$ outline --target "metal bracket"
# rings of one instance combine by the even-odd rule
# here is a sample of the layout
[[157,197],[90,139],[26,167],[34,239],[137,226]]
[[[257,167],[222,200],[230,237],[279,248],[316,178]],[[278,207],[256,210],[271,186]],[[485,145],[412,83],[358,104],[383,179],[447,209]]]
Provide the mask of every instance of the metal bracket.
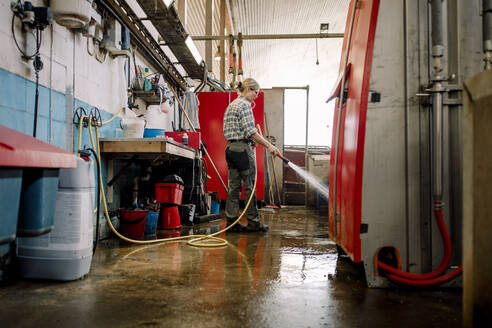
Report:
[[[452,106],[457,106],[462,105],[462,101],[461,92],[463,88],[457,84],[447,84],[444,86],[443,97],[443,105]],[[416,96],[422,98],[421,105],[427,106],[431,105],[431,97],[434,91],[427,85],[421,88],[422,92],[416,94]]]
[[363,222],[360,226],[360,234],[367,233],[368,231],[368,224],[364,223]]
[[446,87],[446,92],[443,97],[443,103],[444,105],[453,106],[457,106],[462,105],[462,99],[461,94],[462,88],[460,85],[456,84],[448,84],[444,87]]

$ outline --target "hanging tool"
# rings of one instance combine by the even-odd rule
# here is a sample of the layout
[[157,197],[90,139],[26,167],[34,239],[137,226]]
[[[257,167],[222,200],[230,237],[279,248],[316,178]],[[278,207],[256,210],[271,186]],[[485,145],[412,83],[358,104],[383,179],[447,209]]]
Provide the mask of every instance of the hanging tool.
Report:
[[231,33],[229,36],[229,68],[228,72],[230,75],[234,75],[233,61],[234,45],[234,41],[233,36]]
[[[281,208],[281,199],[279,190],[277,182],[276,174],[274,164],[274,160],[273,156],[270,156],[271,163],[272,167],[274,183],[277,194],[278,203],[277,206]],[[268,122],[266,113],[264,113],[264,119],[266,132],[267,136],[270,135],[269,129],[268,126]]]

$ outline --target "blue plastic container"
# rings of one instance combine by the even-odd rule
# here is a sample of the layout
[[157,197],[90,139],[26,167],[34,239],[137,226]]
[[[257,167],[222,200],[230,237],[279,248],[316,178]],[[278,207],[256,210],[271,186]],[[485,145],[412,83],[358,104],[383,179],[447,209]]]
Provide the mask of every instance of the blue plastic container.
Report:
[[154,138],[165,135],[165,129],[155,129],[145,128],[144,131],[144,138]]
[[24,169],[22,183],[22,187],[19,211],[19,218],[17,230],[17,234],[21,237],[36,236],[50,232],[54,226],[54,219],[56,200],[58,190],[59,174],[59,169],[31,168]]
[[220,209],[220,204],[219,202],[211,201],[211,214],[218,214]]
[[154,235],[156,234],[156,230],[159,213],[160,212],[157,212],[149,211],[146,216],[145,233],[145,235]]
[[22,169],[16,168],[0,168],[0,205],[2,209],[2,219],[0,225],[0,245],[11,242],[15,239],[17,227],[19,210],[20,199],[22,183]]

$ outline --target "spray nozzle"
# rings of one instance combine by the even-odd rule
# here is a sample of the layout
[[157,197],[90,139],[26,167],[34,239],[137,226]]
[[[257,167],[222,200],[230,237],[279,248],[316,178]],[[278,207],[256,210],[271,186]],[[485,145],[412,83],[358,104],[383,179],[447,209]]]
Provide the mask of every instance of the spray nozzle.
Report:
[[285,163],[288,164],[290,161],[286,158],[279,154],[276,155]]

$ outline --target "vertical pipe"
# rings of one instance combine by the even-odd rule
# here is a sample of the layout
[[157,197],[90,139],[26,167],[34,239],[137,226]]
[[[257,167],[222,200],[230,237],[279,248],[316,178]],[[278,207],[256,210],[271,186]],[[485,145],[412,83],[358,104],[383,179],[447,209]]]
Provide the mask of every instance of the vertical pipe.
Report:
[[438,45],[442,46],[443,44],[443,37],[442,14],[442,1],[444,0],[433,0],[431,1],[432,11],[432,45],[434,46]]
[[442,0],[431,0],[432,38],[432,46],[433,68],[432,80],[433,84],[431,91],[432,93],[432,120],[433,128],[432,153],[433,165],[432,170],[433,192],[433,199],[435,204],[442,205],[442,197],[443,189],[442,185],[443,157],[443,95],[444,89],[441,83],[443,79],[441,75],[442,71],[443,41],[443,29],[442,6]]
[[338,102],[338,110],[337,125],[336,136],[335,151],[334,170],[333,193],[333,213],[334,223],[333,221],[334,236],[335,242],[338,234],[337,227],[338,220],[337,207],[337,178],[338,164],[339,142],[341,125],[341,121],[343,102],[344,88],[346,76],[346,71],[350,49],[353,28],[353,24],[355,17],[355,13],[359,6],[359,0],[353,0],[353,5],[351,18],[349,28],[349,33],[347,39],[344,62],[343,65],[342,78],[340,88],[340,92]]
[[433,139],[432,143],[433,155],[433,170],[432,174],[433,178],[433,196],[434,202],[438,201],[442,201],[443,188],[442,184],[443,176],[442,168],[443,168],[443,120],[443,96],[442,92],[434,92],[432,96],[432,101],[433,111],[432,115],[433,123]]
[[[206,6],[205,10],[206,14],[205,17],[205,34],[208,35],[212,35],[213,33],[213,5],[214,1],[212,0],[206,0]],[[209,72],[213,72],[213,61],[212,42],[210,39],[209,41],[205,41],[205,61]]]
[[[220,30],[218,34],[222,36],[225,36],[226,19],[226,0],[220,0]],[[220,81],[224,83],[226,82],[225,79],[225,52],[226,54],[225,47],[225,40],[221,40],[220,43],[220,57],[221,55],[220,64]]]
[[482,21],[483,19],[483,37],[484,59],[485,64],[484,66],[484,70],[492,68],[492,0],[482,0],[483,10]]
[[[307,172],[309,172],[308,161],[308,143],[309,123],[309,85],[307,85],[306,88],[306,125],[305,146],[305,168]],[[307,207],[308,203],[308,181],[305,181],[305,204]]]

